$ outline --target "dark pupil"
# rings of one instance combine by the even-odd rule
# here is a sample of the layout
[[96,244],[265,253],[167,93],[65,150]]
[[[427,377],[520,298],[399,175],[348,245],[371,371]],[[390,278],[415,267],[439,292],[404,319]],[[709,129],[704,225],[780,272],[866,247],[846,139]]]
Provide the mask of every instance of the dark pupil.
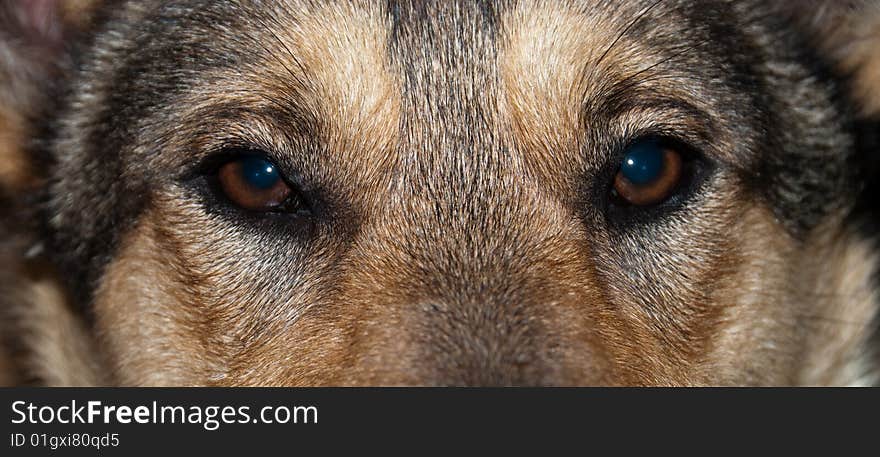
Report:
[[276,167],[269,161],[256,157],[249,157],[241,159],[241,178],[252,187],[262,190],[267,190],[275,186],[280,178]]
[[620,170],[623,176],[632,183],[636,185],[643,185],[648,184],[660,178],[664,168],[664,150],[657,141],[642,141],[629,147],[623,159],[623,163]]

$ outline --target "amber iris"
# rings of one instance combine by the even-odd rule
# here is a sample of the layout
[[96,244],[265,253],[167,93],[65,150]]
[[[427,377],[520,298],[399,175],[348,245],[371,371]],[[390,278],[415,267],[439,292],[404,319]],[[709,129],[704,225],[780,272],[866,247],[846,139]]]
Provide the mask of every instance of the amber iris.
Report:
[[654,139],[648,139],[639,141],[628,147],[620,167],[614,179],[613,188],[614,193],[622,200],[632,205],[641,206],[654,205],[662,202],[671,196],[676,189],[682,176],[682,159],[679,153],[672,148],[665,146],[661,141]]
[[277,168],[272,162],[264,158],[256,156],[248,156],[231,161],[222,166],[218,172],[218,178],[223,192],[233,203],[242,208],[254,211],[275,211],[282,207],[291,195],[292,190],[282,177]]

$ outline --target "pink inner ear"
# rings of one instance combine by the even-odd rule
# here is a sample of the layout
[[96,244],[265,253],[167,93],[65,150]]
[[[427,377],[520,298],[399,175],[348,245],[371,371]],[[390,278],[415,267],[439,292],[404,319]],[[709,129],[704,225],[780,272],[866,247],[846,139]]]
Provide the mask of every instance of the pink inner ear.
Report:
[[59,9],[61,0],[0,0],[12,3],[6,7],[13,8],[21,30],[27,40],[41,46],[53,46],[60,45],[63,35],[61,16]]

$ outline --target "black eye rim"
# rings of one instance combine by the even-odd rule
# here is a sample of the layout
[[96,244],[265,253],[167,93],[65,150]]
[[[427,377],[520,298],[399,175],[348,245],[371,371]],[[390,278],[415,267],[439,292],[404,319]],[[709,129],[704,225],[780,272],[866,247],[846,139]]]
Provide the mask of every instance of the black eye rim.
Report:
[[[609,225],[616,228],[622,228],[654,223],[667,216],[680,210],[697,195],[717,166],[698,148],[680,137],[666,132],[647,132],[636,135],[614,147],[613,153],[596,177],[594,189],[597,204]],[[629,148],[643,141],[656,141],[662,147],[674,150],[679,154],[682,163],[681,176],[668,197],[655,204],[641,206],[632,204],[614,195],[614,179]]]

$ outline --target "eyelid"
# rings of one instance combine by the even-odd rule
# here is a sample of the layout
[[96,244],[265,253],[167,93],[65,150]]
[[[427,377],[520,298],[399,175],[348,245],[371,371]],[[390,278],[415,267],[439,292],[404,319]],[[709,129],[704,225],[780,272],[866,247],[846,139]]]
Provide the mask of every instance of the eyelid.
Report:
[[615,153],[619,153],[629,145],[645,137],[654,136],[660,138],[669,138],[702,152],[710,159],[721,155],[717,148],[717,139],[722,137],[722,131],[713,117],[703,110],[684,100],[664,98],[638,100],[638,104],[619,109],[608,118],[608,125],[619,126],[617,132],[610,133],[619,140],[614,147]]
[[277,92],[248,91],[231,93],[229,100],[216,103],[200,99],[192,101],[194,109],[186,114],[174,128],[164,131],[161,137],[170,139],[175,143],[183,145],[189,164],[200,163],[224,149],[233,148],[250,148],[280,154],[273,158],[280,166],[287,153],[310,147],[315,139],[320,137],[307,108],[298,106],[296,98],[279,101]]
[[250,156],[262,158],[272,163],[277,169],[280,175],[286,182],[290,183],[289,174],[285,163],[279,160],[269,151],[251,143],[224,143],[224,145],[219,147],[213,148],[212,152],[206,153],[196,164],[188,174],[190,178],[215,173],[224,165],[233,160]]

